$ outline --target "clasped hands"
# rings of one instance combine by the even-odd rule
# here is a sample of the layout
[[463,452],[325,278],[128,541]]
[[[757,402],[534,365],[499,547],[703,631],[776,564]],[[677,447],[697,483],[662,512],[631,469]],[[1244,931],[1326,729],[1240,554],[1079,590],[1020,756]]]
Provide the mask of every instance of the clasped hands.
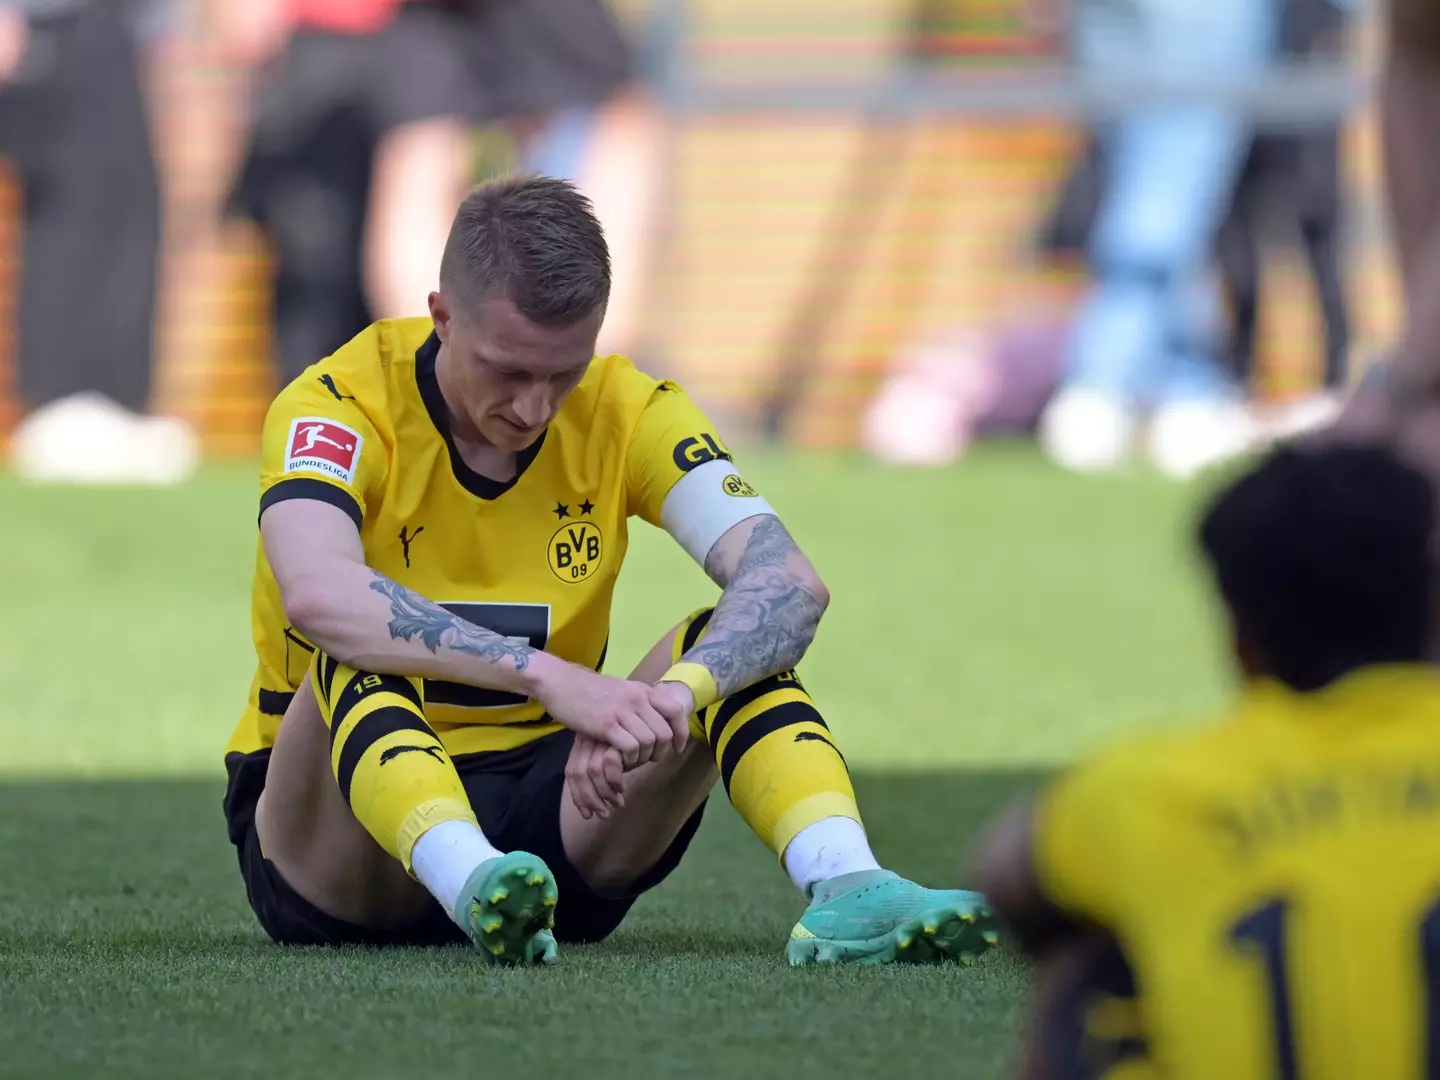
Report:
[[690,736],[690,719],[695,710],[695,696],[688,686],[676,682],[646,683],[608,676],[570,665],[563,677],[543,691],[539,698],[551,717],[576,733],[566,770],[566,789],[583,819],[605,818],[624,804],[625,773],[642,765],[685,752]]

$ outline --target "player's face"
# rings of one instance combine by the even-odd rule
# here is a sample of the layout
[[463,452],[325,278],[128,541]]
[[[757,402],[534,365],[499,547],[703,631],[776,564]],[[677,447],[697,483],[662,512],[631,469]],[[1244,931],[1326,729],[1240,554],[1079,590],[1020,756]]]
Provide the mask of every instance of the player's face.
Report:
[[459,437],[485,443],[508,452],[521,452],[538,438],[583,377],[593,356],[605,309],[599,309],[569,328],[548,330],[526,319],[507,298],[487,298],[469,312],[450,306],[442,293],[432,293],[430,301],[437,334],[444,347],[436,372]]

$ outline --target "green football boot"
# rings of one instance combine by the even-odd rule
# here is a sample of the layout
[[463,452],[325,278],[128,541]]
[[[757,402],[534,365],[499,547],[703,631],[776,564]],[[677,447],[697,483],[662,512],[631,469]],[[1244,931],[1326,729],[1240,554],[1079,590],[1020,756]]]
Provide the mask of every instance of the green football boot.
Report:
[[878,964],[899,962],[932,963],[955,959],[968,966],[998,941],[998,925],[983,896],[971,891],[927,889],[886,870],[872,870],[843,875],[816,886],[811,904],[793,930],[786,949],[790,965]]
[[480,864],[471,874],[461,894],[455,918],[483,955],[494,963],[511,966],[554,963],[558,955],[552,931],[558,894],[553,875],[542,859],[525,852],[516,851]]

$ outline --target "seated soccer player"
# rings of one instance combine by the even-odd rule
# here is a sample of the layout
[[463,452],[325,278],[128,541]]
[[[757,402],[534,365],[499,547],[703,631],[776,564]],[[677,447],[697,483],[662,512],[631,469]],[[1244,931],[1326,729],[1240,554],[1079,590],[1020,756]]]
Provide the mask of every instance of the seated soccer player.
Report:
[[[559,941],[600,941],[619,924],[638,895],[660,883],[681,860],[716,780],[810,903],[787,946],[792,964],[976,957],[995,939],[988,910],[975,892],[929,890],[881,869],[870,850],[841,751],[793,669],[812,641],[829,593],[772,508],[738,472],[714,427],[677,385],[645,376],[620,356],[593,356],[611,282],[605,239],[587,201],[563,181],[518,177],[476,188],[458,210],[425,318],[381,321],[297,378],[274,401],[264,426],[258,555],[251,618],[259,661],[246,709],[228,747],[226,815],[250,901],[265,932],[281,943],[426,944],[470,940],[499,963],[549,962]],[[625,679],[603,675],[612,599],[633,515],[667,531],[723,590],[714,607],[682,619]]]
[[1221,494],[1204,516],[1199,537],[1227,611],[1244,690],[1221,724],[1197,730],[1168,732],[1123,745],[1079,766],[993,830],[981,856],[981,881],[1000,915],[1041,963],[1041,998],[1026,1074],[1033,1077],[1384,1078],[1432,1076],[1440,1064],[1440,671],[1433,666],[1435,492],[1421,475],[1379,447],[1341,446],[1312,452],[1280,450]]

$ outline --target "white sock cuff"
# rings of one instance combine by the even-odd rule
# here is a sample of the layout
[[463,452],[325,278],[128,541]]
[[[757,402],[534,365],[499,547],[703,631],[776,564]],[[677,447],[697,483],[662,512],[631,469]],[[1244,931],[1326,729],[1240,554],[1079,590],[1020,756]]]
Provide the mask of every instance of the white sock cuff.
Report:
[[453,920],[460,895],[470,875],[480,864],[503,854],[491,844],[477,825],[466,820],[448,820],[431,827],[416,840],[411,857],[413,874],[436,898]]
[[801,830],[788,845],[783,857],[784,866],[792,881],[808,898],[815,884],[849,872],[881,869],[871,850],[863,826],[853,818],[836,816],[822,819]]

